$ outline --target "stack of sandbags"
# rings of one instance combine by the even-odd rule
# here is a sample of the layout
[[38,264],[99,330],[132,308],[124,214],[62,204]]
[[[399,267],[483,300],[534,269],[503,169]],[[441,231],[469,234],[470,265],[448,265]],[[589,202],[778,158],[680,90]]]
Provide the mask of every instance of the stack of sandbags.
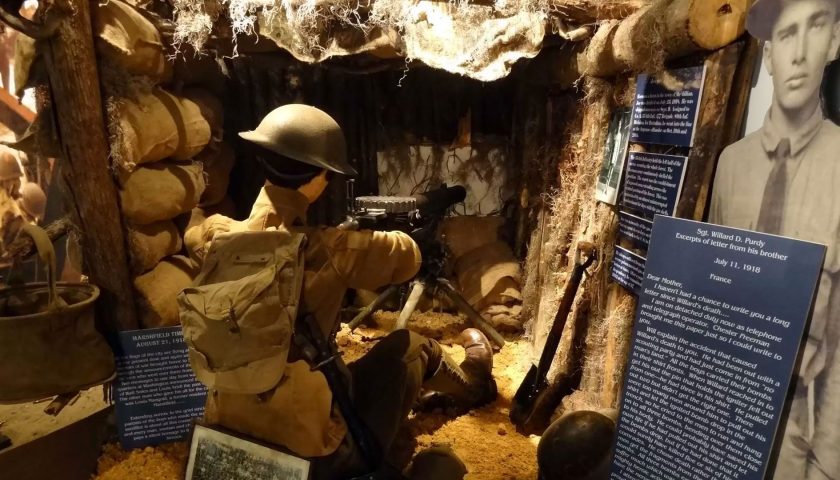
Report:
[[442,234],[447,246],[453,257],[454,276],[461,293],[467,301],[498,329],[505,330],[519,330],[521,326],[521,265],[513,254],[511,248],[499,239],[499,230],[504,222],[502,217],[459,216],[446,219],[442,227]]
[[184,255],[184,231],[188,226],[215,211],[229,209],[226,193],[235,157],[232,149],[223,143],[223,107],[220,99],[199,88],[189,88],[175,95],[159,87],[173,78],[173,65],[167,59],[167,51],[156,25],[136,7],[121,0],[110,0],[96,7],[93,29],[97,50],[104,67],[103,81],[109,96],[107,104],[112,159],[117,173],[121,209],[126,225],[130,259],[142,325],[148,328],[178,324],[177,294],[190,284],[197,267]]

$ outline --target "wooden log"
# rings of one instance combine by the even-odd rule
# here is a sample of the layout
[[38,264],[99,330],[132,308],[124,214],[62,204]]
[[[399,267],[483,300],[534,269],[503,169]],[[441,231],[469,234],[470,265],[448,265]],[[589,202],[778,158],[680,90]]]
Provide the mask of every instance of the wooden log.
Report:
[[730,44],[744,33],[747,14],[753,0],[673,0],[664,11],[666,21],[662,24],[665,29],[663,35],[663,46],[669,57],[674,58],[704,50],[715,50]]
[[550,2],[553,11],[557,13],[564,18],[577,23],[586,23],[614,19],[623,19],[630,15],[647,4],[649,0],[554,0]]
[[696,122],[694,145],[688,156],[688,164],[681,196],[676,212],[676,217],[698,220],[702,220],[706,211],[714,171],[718,157],[724,147],[723,140],[727,109],[734,77],[744,43],[740,41],[710,55],[706,61],[706,80],[702,95],[702,100]]
[[677,58],[701,51],[719,49],[735,41],[744,33],[746,18],[751,0],[674,0],[669,2],[662,0],[641,8],[620,22],[606,22],[600,27],[583,56],[582,70],[592,76],[610,77],[627,70],[640,71],[656,71],[664,66],[665,60]]
[[603,23],[590,41],[588,47],[581,55],[579,62],[579,68],[581,72],[588,76],[601,77],[611,77],[625,70],[625,66],[620,63],[613,50],[613,43],[616,31],[620,25],[621,21],[613,20]]
[[[24,235],[17,238],[8,248],[5,255],[9,258],[23,259],[27,258],[35,253],[34,241],[28,236]],[[50,240],[53,241],[64,236],[71,228],[71,222],[66,218],[62,218],[51,223],[44,228]]]
[[603,377],[599,400],[601,408],[612,408],[616,407],[627,363],[636,301],[634,296],[617,284],[611,284],[607,302],[608,322],[603,363]]
[[66,15],[57,32],[47,43],[46,54],[47,66],[63,155],[62,176],[65,198],[73,218],[83,234],[82,243],[87,272],[91,281],[99,287],[102,294],[96,310],[100,325],[107,330],[134,329],[138,326],[129,272],[126,245],[115,185],[109,170],[109,154],[92,33],[89,2],[85,0],[56,0],[52,6]]

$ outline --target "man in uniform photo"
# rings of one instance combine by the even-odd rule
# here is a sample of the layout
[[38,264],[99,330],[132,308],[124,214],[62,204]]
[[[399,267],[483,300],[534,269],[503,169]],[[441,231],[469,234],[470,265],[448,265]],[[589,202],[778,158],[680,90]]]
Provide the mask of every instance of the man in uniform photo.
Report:
[[825,65],[835,57],[840,41],[838,18],[840,0],[757,0],[747,21],[750,33],[765,42],[763,49],[764,65],[772,79],[773,95],[771,106],[760,129],[725,149],[720,158],[713,191],[709,222],[825,244],[828,248],[800,368],[793,380],[795,391],[786,425],[779,427],[784,432],[774,478],[778,480],[811,479],[840,479],[840,383],[840,356],[835,357],[840,333],[840,291],[838,239],[840,233],[840,128],[825,119],[821,106],[820,91]]

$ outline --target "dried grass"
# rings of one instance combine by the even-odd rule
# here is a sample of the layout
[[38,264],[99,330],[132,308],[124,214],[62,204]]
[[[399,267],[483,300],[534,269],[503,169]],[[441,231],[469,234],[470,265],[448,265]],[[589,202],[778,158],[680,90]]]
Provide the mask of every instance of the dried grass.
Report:
[[[280,36],[293,42],[292,49],[315,57],[326,48],[326,37],[342,32],[361,35],[367,39],[375,32],[396,32],[403,34],[417,23],[426,21],[428,13],[422,3],[408,0],[382,0],[362,2],[355,0],[175,0],[173,4],[176,27],[174,41],[176,48],[185,43],[190,45],[197,51],[201,51],[212,32],[214,24],[222,17],[218,12],[223,12],[234,34],[254,34],[257,26],[265,30],[277,29]],[[451,32],[455,32],[463,41],[459,43],[469,49],[468,56],[481,62],[481,56],[490,54],[486,44],[489,40],[482,37],[483,29],[475,27],[493,18],[506,17],[524,18],[529,15],[545,16],[549,10],[549,0],[498,0],[491,6],[475,5],[466,0],[450,0],[445,7],[450,22]]]

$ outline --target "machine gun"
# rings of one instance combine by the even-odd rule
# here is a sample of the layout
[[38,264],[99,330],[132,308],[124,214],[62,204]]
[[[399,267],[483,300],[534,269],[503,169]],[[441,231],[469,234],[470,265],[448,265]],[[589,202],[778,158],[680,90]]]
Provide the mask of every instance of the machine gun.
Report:
[[[447,252],[438,235],[439,226],[448,211],[456,204],[465,201],[466,189],[462,186],[442,187],[409,197],[371,196],[354,198],[352,180],[348,185],[348,207],[351,213],[338,228],[351,230],[366,229],[385,231],[401,231],[410,235],[418,245],[422,256],[420,272],[411,282],[411,291],[397,321],[396,329],[405,328],[423,293],[431,286],[433,294],[441,292],[452,301],[459,310],[463,312],[474,326],[482,331],[500,348],[504,346],[504,339],[463,297],[443,275],[446,262]],[[370,304],[362,309],[348,325],[353,330],[364,321],[388,299],[399,290],[401,286],[395,285],[386,289]]]

